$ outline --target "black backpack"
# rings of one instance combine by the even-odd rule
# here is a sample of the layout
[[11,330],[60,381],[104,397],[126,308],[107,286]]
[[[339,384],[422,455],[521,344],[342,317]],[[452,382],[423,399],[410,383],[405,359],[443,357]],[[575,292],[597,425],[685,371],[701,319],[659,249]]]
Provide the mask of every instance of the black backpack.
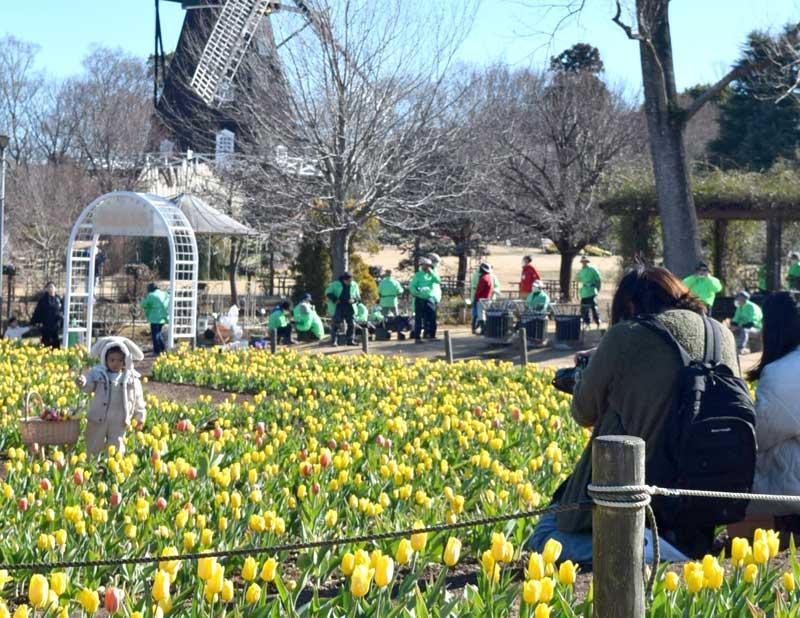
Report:
[[[755,406],[746,383],[721,361],[722,328],[719,323],[704,317],[705,333],[705,352],[702,361],[692,359],[662,322],[654,318],[639,318],[637,322],[658,335],[678,352],[683,366],[676,383],[676,397],[654,451],[648,459],[646,473],[648,484],[669,488],[751,493],[756,460]],[[666,531],[677,531],[702,527],[713,530],[713,526],[741,521],[745,516],[748,500],[723,500],[683,497],[654,497],[653,506],[659,526]]]

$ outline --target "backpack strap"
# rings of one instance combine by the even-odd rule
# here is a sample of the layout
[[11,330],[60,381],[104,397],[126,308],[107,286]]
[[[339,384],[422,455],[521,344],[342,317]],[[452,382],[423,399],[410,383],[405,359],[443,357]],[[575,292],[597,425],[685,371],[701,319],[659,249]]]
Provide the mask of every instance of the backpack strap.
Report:
[[653,316],[643,316],[635,318],[634,322],[646,328],[657,335],[669,345],[677,351],[684,366],[687,367],[691,365],[693,361],[685,349],[677,340],[665,325],[659,320]]
[[704,320],[706,335],[706,348],[704,361],[713,365],[721,364],[722,360],[722,341],[723,337],[720,325],[716,321],[704,316]]

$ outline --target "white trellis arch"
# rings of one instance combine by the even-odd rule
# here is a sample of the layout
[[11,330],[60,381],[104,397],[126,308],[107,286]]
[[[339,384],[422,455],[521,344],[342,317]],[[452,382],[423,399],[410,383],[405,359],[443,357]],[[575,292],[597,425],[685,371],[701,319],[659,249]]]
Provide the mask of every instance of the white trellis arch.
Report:
[[194,341],[196,335],[198,256],[195,234],[185,215],[173,201],[155,195],[130,192],[112,192],[98,198],[83,210],[72,230],[67,249],[66,286],[64,297],[64,313],[63,346],[67,345],[70,333],[74,333],[91,349],[95,277],[95,260],[98,239],[102,235],[167,237],[170,251],[170,292],[168,347],[172,347],[177,339],[188,339]]

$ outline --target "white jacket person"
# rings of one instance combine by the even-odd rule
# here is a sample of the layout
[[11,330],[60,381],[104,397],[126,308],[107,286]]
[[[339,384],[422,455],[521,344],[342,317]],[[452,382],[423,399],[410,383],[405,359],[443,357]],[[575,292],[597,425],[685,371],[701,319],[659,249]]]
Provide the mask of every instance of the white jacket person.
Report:
[[102,452],[109,446],[115,446],[119,452],[125,452],[124,436],[131,424],[141,425],[145,422],[146,411],[140,375],[133,367],[133,362],[143,360],[143,353],[135,343],[124,337],[104,337],[97,341],[91,351],[91,356],[99,359],[99,364],[92,368],[85,377],[80,375],[77,382],[84,392],[93,394],[87,415],[86,446],[88,454],[96,454]]
[[[758,450],[753,493],[800,495],[800,378],[800,348],[765,366],[760,377],[756,399],[756,427]],[[800,513],[800,505],[792,504],[751,502],[748,513],[777,516]]]

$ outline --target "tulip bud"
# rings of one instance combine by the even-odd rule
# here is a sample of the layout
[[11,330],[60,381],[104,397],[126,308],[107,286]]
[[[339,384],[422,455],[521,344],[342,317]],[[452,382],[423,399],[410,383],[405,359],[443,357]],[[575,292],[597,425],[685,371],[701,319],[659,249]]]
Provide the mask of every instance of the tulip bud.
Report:
[[124,591],[115,587],[108,587],[105,592],[104,605],[106,611],[110,614],[114,614],[120,610],[124,597]]

